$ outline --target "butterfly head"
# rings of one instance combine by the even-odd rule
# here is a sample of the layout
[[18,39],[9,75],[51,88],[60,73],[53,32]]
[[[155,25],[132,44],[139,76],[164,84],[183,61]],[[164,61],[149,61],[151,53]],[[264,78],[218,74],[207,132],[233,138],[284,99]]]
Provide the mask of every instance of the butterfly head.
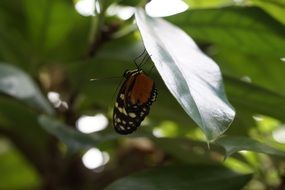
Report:
[[143,71],[140,69],[136,69],[132,70],[126,70],[123,75],[123,77],[128,78],[132,75],[136,73],[137,75],[137,73],[141,73]]

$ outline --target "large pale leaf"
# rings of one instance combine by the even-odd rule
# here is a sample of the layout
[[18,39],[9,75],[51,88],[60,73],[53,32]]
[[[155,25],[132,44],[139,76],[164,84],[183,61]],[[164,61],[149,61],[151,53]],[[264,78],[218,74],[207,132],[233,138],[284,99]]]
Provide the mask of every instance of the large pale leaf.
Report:
[[8,95],[18,99],[40,110],[43,110],[50,114],[53,113],[53,110],[38,88],[29,76],[21,70],[11,65],[0,63],[0,92],[1,92]]
[[186,165],[182,166],[170,166],[161,168],[157,168],[145,171],[123,178],[116,181],[106,188],[106,190],[134,190],[132,189],[141,190],[169,190],[178,189],[182,190],[186,189],[205,190],[211,189],[212,190],[238,190],[242,189],[250,179],[252,175],[244,175],[235,173],[225,168],[217,166],[205,165]]
[[225,131],[233,120],[235,113],[228,101],[225,94],[220,70],[214,61],[203,53],[189,36],[180,29],[164,20],[157,18],[148,17],[143,10],[139,9],[136,12],[136,21],[143,39],[145,47],[148,52],[164,82],[170,91],[187,113],[202,129],[209,140],[215,139]]

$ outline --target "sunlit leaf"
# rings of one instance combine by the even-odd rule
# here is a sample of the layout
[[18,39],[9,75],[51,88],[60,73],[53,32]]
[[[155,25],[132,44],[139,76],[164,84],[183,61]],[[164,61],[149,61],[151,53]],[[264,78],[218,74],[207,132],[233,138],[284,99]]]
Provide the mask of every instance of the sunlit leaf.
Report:
[[233,4],[233,1],[231,0],[209,0],[211,1],[207,0],[183,0],[190,6],[191,10],[193,8],[202,8],[215,7],[219,7],[231,4]]
[[244,150],[252,151],[262,153],[278,156],[285,157],[285,152],[274,148],[258,141],[250,138],[244,137],[233,137],[227,136],[229,137],[224,137],[217,140],[216,143],[220,145],[225,149],[226,153],[226,157],[227,157],[236,152]]
[[12,65],[1,63],[0,66],[0,92],[1,92],[8,95],[18,99],[40,110],[43,110],[51,114],[53,113],[53,110],[38,88],[29,76],[25,73]]
[[188,35],[178,28],[168,22],[161,19],[148,17],[143,10],[138,9],[136,13],[136,20],[146,48],[163,80],[170,91],[187,113],[202,129],[209,140],[215,139],[225,131],[233,120],[235,113],[228,101],[224,92],[223,84],[221,74],[219,68],[213,60],[200,51],[196,44]]
[[158,190],[162,189],[166,190],[181,189],[209,190],[209,186],[211,190],[239,190],[246,185],[247,182],[251,179],[251,175],[244,175],[235,173],[225,168],[217,166],[205,165],[185,165],[183,166],[171,166],[160,168],[152,169],[135,174],[129,176],[116,181],[106,188],[106,190],[130,190],[134,189],[139,190]]

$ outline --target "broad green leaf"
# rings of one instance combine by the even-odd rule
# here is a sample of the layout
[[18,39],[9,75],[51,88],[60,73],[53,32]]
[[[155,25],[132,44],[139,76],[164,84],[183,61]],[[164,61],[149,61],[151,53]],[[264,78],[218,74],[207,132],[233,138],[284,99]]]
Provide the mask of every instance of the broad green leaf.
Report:
[[285,96],[272,91],[253,84],[248,83],[231,77],[225,76],[225,82],[226,88],[229,95],[229,98],[233,104],[237,109],[242,108],[240,109],[249,111],[253,113],[257,113],[274,117],[279,119],[285,122]]
[[190,10],[169,18],[169,20],[183,29],[195,39],[205,43],[214,43],[221,47],[226,47],[231,49],[231,51],[239,51],[264,57],[275,57],[275,59],[279,59],[284,56],[285,48],[285,35],[284,37],[285,30],[284,26],[261,9],[256,7],[223,7],[225,8],[213,9]]
[[42,115],[38,119],[41,126],[49,133],[55,136],[68,146],[71,150],[76,151],[77,151],[83,148],[89,148],[98,144],[104,141],[114,139],[119,137],[116,135],[111,135],[103,137],[97,134],[85,134],[78,131],[77,131],[71,127],[64,124],[52,118]]
[[[67,0],[24,0],[26,1],[16,0],[11,1],[7,0],[2,0],[0,3],[0,58],[7,62],[20,65],[28,71],[36,72],[39,65],[50,63],[50,60],[64,60],[64,61],[77,59],[82,56],[87,52],[88,46],[87,40],[90,27],[90,17],[84,17],[79,15],[76,11],[72,2]],[[68,17],[68,22],[65,21]]]
[[157,18],[148,17],[143,10],[139,9],[136,12],[136,20],[146,49],[150,55],[161,77],[170,91],[180,104],[188,115],[199,125],[209,140],[213,140],[219,136],[228,128],[234,117],[235,113],[228,101],[224,92],[222,77],[219,68],[213,60],[207,56],[200,50],[192,39],[188,35],[178,28],[164,20]]
[[6,94],[22,101],[29,105],[30,105],[40,110],[42,110],[52,115],[53,111],[53,110],[38,88],[29,76],[21,70],[13,66],[8,64],[0,63],[0,92]]
[[223,137],[217,140],[216,143],[220,145],[225,149],[226,157],[228,157],[232,154],[236,152],[244,150],[251,151],[268,154],[278,156],[285,157],[285,151],[282,151],[274,148],[258,141],[250,138],[244,137],[233,137],[227,136],[229,137]]
[[169,190],[178,189],[185,190],[183,189],[208,190],[210,186],[210,190],[239,190],[246,185],[247,182],[251,179],[251,175],[244,175],[235,173],[225,168],[219,166],[203,165],[183,165],[181,166],[170,166],[159,168],[150,169],[142,172],[125,177],[114,182],[105,189],[108,190],[134,190],[132,189],[141,190],[162,190],[160,189]]
[[[58,0],[54,1],[46,0],[25,0],[23,3],[23,11],[25,11],[26,19],[26,23],[30,40],[33,42],[36,48],[44,48],[48,49],[52,48],[56,48],[67,39],[72,31],[77,27],[82,26],[83,22],[88,19],[81,16],[77,13],[72,2],[69,2],[65,0]],[[79,33],[77,37],[82,36]],[[68,17],[68,22],[65,21]],[[84,32],[85,27],[84,29],[80,32]]]
[[233,77],[241,79],[245,79],[253,85],[257,85],[264,88],[275,91],[277,93],[285,95],[285,86],[284,79],[285,81],[285,76],[283,71],[285,70],[285,66],[279,58],[265,57],[257,55],[251,55],[242,53],[238,51],[233,51],[224,48],[220,48],[218,54],[212,55],[217,62],[218,62],[220,67],[224,74]]
[[[29,51],[27,38],[22,36],[25,32],[24,21],[23,23],[24,14],[22,10],[22,0],[12,0],[14,1],[6,0],[1,0],[0,3],[0,60],[4,60],[7,62],[15,64],[21,64],[26,61],[29,57]],[[23,18],[20,21],[19,18]]]

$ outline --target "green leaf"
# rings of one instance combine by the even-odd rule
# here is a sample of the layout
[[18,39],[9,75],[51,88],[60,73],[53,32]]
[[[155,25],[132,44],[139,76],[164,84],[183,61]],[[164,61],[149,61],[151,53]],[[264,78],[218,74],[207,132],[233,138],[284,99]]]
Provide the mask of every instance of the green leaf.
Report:
[[221,74],[219,68],[211,58],[202,53],[192,39],[180,29],[161,19],[148,17],[143,10],[139,9],[136,12],[136,20],[146,49],[150,55],[158,71],[166,85],[170,91],[187,113],[201,128],[209,140],[213,140],[219,136],[228,128],[234,117],[235,113],[233,109],[228,101],[224,92],[223,84]]
[[272,91],[253,84],[248,83],[228,76],[226,76],[225,79],[226,88],[229,95],[229,99],[237,109],[247,110],[253,113],[257,113],[274,117],[279,119],[285,122],[285,96]]
[[[43,0],[40,1],[36,0],[25,0],[23,3],[23,9],[25,12],[26,19],[26,23],[30,40],[35,44],[35,48],[44,48],[48,49],[53,48],[57,48],[57,52],[58,51],[63,51],[58,48],[62,43],[66,42],[65,40],[70,37],[70,33],[77,27],[82,27],[83,22],[88,19],[81,16],[77,13],[72,2],[69,2],[65,0],[55,0],[57,1]],[[68,18],[69,22],[66,22],[66,18]],[[79,33],[77,37],[82,36]],[[81,32],[84,32],[84,27]],[[77,41],[75,38],[73,42]]]
[[251,179],[251,175],[244,175],[235,173],[225,168],[219,166],[203,165],[183,165],[181,166],[171,166],[159,168],[152,169],[135,174],[118,180],[113,183],[106,188],[106,190],[134,190],[132,189],[141,190],[162,190],[184,189],[207,190],[210,188],[212,190],[239,190],[246,185],[247,182]]
[[[28,46],[27,38],[22,36],[26,31],[24,26],[23,26],[25,22],[23,20],[25,17],[22,10],[22,2],[24,1],[18,0],[12,0],[14,1],[6,0],[2,0],[0,3],[0,56],[0,60],[4,60],[11,63],[15,63],[22,64],[29,58],[28,54],[30,53]],[[19,18],[23,18],[20,21]]]
[[36,108],[40,110],[42,110],[52,115],[53,111],[53,110],[48,102],[42,94],[38,88],[29,76],[21,70],[11,65],[0,63],[0,92],[1,92],[8,95],[25,102],[27,104]]
[[284,79],[285,81],[285,76],[283,71],[285,70],[285,66],[279,58],[269,57],[264,57],[260,55],[251,55],[237,51],[232,51],[228,49],[224,48],[220,48],[217,54],[213,55],[214,59],[218,62],[224,75],[228,75],[232,77],[243,79],[248,79],[248,81],[255,85],[269,89],[281,94],[285,95],[285,86]]
[[[155,138],[153,140],[157,146],[163,150],[165,152],[180,161],[184,163],[191,164],[202,164],[202,163],[206,164],[217,162],[223,160],[217,155],[223,155],[223,149],[219,146],[212,144],[210,150],[208,144],[205,142],[199,141],[195,141],[190,139],[184,138]],[[212,154],[215,154],[214,160],[213,158]]]
[[229,137],[223,137],[217,140],[216,143],[220,145],[225,149],[226,153],[226,157],[228,157],[234,153],[242,150],[246,150],[251,151],[268,154],[278,156],[285,157],[285,152],[280,150],[278,150],[265,144],[253,139],[245,137],[233,137],[227,136]]
[[285,30],[284,26],[261,9],[256,7],[223,7],[225,8],[213,9],[193,10],[187,11],[169,18],[169,20],[183,29],[195,39],[204,42],[208,42],[216,44],[221,47],[225,47],[229,48],[233,51],[240,51],[265,57],[275,57],[275,59],[279,59],[284,56],[285,48],[285,35],[284,37]]
[[212,1],[206,0],[183,0],[190,6],[191,10],[193,8],[198,8],[215,7],[219,7],[224,6],[235,3],[231,0],[210,0]]
[[251,0],[249,1],[258,6],[259,6],[265,10],[273,16],[282,22],[285,23],[285,0]]
[[[256,113],[254,113],[251,111],[249,111],[240,107],[236,107],[236,115],[234,120],[229,129],[228,131],[227,129],[226,135],[246,136],[250,135],[249,134],[249,131],[256,127],[256,122],[253,117]],[[232,102],[234,106],[239,104],[233,101],[234,102]],[[231,94],[228,91],[229,95]],[[232,101],[231,99],[229,100]]]
[[[6,0],[2,0],[0,3],[0,57],[7,62],[20,65],[34,72],[37,71],[39,65],[48,64],[51,59],[61,63],[64,61],[77,59],[86,53],[88,44],[87,41],[88,35],[90,28],[90,21],[91,17],[84,17],[78,14],[75,9],[72,1],[64,0],[24,0],[13,0],[13,2]],[[66,22],[66,18],[68,18],[68,22]]]
[[52,118],[42,115],[38,119],[41,126],[49,133],[55,136],[68,146],[71,150],[76,151],[77,151],[84,148],[89,148],[107,140],[111,140],[119,137],[117,136],[119,135],[111,135],[103,137],[97,134],[85,134],[78,131],[77,131],[70,126],[68,126]]

